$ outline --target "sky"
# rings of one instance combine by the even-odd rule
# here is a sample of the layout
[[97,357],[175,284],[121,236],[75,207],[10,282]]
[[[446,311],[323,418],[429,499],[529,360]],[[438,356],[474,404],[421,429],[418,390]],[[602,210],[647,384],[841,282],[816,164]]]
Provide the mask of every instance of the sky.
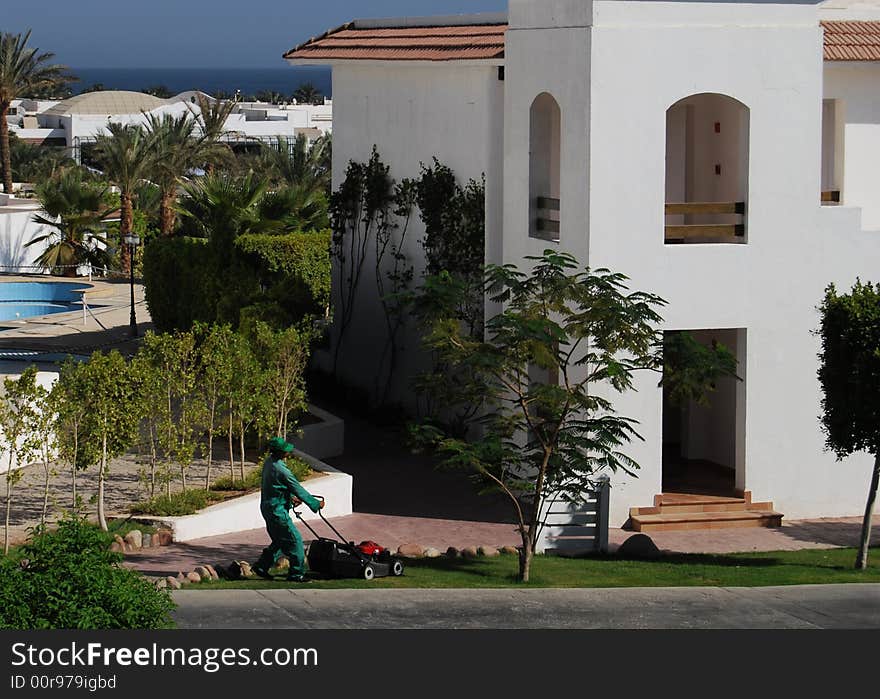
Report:
[[416,16],[505,11],[508,0],[149,0],[142,2],[127,0],[0,0],[0,31],[17,33],[32,29],[31,46],[56,53],[56,61],[72,67],[167,68],[239,67],[248,68],[285,67],[281,54],[299,43],[355,18]]

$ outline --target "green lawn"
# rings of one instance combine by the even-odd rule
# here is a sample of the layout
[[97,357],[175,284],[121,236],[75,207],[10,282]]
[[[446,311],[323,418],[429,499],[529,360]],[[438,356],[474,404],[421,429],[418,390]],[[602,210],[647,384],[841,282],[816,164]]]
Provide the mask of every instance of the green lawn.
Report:
[[[538,555],[533,562],[531,587],[605,587],[731,586],[737,587],[868,582],[880,583],[880,547],[871,550],[868,571],[853,570],[856,553],[854,549],[809,550],[783,552],[713,555],[684,555],[668,556],[656,561],[623,560],[613,556],[572,559]],[[405,575],[399,578],[378,578],[370,582],[352,579],[340,580],[317,580],[303,584],[288,584],[281,575],[277,580],[220,581],[190,586],[193,590],[287,588],[295,585],[296,589],[387,588],[493,588],[522,586],[516,581],[517,557],[508,555],[495,558],[411,560],[406,562]]]

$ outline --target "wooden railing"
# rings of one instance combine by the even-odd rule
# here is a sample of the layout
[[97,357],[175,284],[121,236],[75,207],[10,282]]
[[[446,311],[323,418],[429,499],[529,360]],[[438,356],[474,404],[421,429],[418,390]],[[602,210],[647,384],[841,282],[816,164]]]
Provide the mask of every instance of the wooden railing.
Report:
[[832,190],[830,191],[822,191],[821,196],[821,204],[839,204],[841,201],[841,192],[837,190]]
[[[560,199],[540,196],[536,200],[537,217],[535,223],[535,229],[538,233],[538,237],[551,240],[558,240],[560,232],[560,222],[558,218],[558,213],[560,210]],[[551,218],[551,212],[556,212],[556,218]]]
[[[708,238],[727,237],[732,239],[745,236],[745,224],[741,222],[728,224],[713,223],[707,224],[689,224],[665,225],[665,242],[670,243],[680,243]],[[665,207],[665,215],[735,215],[743,217],[746,211],[745,202],[689,202],[685,203],[667,203]]]

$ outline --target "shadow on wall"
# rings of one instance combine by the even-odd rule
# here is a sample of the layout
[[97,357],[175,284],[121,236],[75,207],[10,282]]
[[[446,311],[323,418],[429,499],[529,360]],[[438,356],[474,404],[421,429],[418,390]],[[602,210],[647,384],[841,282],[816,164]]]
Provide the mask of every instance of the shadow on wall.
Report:
[[43,233],[44,227],[33,223],[30,218],[30,214],[25,215],[9,215],[0,217],[0,269],[0,273],[17,271],[22,267],[32,265],[34,260],[43,252],[43,246],[37,246],[30,248],[25,247],[26,244]]

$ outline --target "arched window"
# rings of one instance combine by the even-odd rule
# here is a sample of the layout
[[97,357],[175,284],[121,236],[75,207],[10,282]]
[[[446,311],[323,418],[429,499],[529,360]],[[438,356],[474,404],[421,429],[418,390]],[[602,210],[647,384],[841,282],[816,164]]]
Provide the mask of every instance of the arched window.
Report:
[[560,234],[560,174],[561,152],[561,110],[555,99],[549,93],[542,93],[533,102],[530,113],[530,167],[529,174],[530,210],[529,233],[531,237],[558,242]]
[[721,94],[705,93],[690,96],[672,105],[666,114],[666,169],[665,242],[669,244],[694,243],[745,243],[747,239],[746,217],[748,196],[749,160],[749,109],[739,101]]

